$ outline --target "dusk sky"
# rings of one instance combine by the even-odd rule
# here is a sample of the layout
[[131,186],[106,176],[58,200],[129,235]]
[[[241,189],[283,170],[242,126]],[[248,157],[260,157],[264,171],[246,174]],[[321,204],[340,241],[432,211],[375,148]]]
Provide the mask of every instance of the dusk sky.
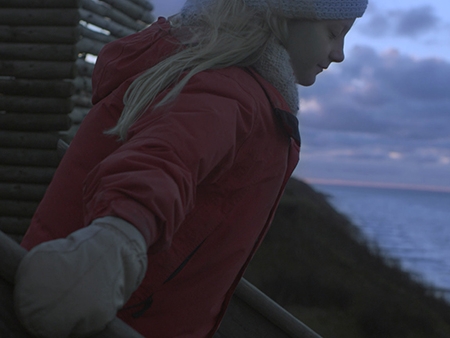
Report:
[[[364,17],[358,20],[346,39],[346,60],[341,64],[335,64],[318,77],[316,84],[309,88],[299,87],[301,111],[299,115],[302,144],[301,161],[294,175],[310,182],[342,181],[347,182],[371,182],[375,184],[394,184],[443,188],[450,190],[450,0],[372,0]],[[185,0],[152,0],[155,16],[166,16],[178,12]]]

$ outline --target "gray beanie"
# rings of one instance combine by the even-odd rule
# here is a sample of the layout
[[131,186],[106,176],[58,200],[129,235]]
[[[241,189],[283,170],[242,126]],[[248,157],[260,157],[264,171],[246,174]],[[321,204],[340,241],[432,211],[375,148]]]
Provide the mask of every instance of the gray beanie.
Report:
[[[350,19],[354,19],[362,16],[364,13],[368,4],[368,0],[244,0],[244,3],[251,8],[269,9],[280,16],[293,19],[329,20]],[[214,1],[215,0],[187,0],[183,8],[182,13],[187,14],[194,14],[200,9]]]

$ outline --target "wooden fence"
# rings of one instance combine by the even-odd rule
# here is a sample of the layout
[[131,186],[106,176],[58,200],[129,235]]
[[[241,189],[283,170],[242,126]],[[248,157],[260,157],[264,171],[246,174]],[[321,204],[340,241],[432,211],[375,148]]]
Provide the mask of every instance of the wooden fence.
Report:
[[151,12],[154,7],[146,0],[1,0],[0,5],[0,229],[19,240],[28,227],[30,220],[50,181],[59,162],[56,147],[57,140],[61,138],[69,142],[91,107],[91,79],[95,58],[106,43],[143,29],[154,20]]

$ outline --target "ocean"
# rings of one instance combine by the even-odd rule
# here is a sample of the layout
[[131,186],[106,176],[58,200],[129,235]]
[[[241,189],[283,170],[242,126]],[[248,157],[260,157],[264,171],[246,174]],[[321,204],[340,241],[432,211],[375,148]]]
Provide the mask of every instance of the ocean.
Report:
[[366,239],[373,243],[387,256],[396,259],[403,269],[409,272],[417,279],[436,290],[437,294],[450,300],[450,193],[430,191],[352,186],[316,184],[311,184],[316,190],[329,196],[329,201],[336,209],[350,218],[355,225],[359,227]]

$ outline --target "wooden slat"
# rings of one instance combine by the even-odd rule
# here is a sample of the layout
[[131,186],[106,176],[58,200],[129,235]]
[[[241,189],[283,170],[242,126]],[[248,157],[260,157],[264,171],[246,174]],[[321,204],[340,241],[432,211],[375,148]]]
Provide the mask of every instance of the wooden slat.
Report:
[[83,36],[96,41],[104,43],[108,43],[113,41],[117,39],[116,38],[110,35],[106,35],[89,29],[83,25],[80,24],[79,29],[80,27],[80,34]]
[[155,8],[149,0],[131,0],[133,3],[141,7],[151,11]]
[[100,51],[105,45],[105,43],[94,40],[84,37],[78,42],[76,46],[79,52],[82,53],[87,53],[95,55],[98,55]]
[[81,6],[85,9],[100,16],[109,18],[115,22],[118,23],[135,31],[138,31],[146,27],[146,25],[131,18],[120,11],[113,8],[102,3],[91,0],[82,0]]
[[0,133],[0,146],[4,148],[22,148],[45,149],[56,149],[58,140],[60,139],[59,133],[55,132],[49,132],[47,133],[43,132],[39,133],[35,132],[24,132],[8,131],[2,130]]
[[56,169],[51,167],[36,167],[14,166],[8,166],[2,164],[0,167],[0,181],[5,182],[18,182],[27,183],[44,184],[48,184],[51,180],[54,174]]
[[75,92],[75,85],[73,81],[67,80],[28,80],[8,78],[0,79],[0,93],[4,95],[20,95],[44,97],[65,98],[71,97]]
[[76,61],[78,53],[76,46],[72,44],[54,44],[32,43],[0,43],[0,59],[8,60],[30,60],[53,61]]
[[90,77],[77,76],[73,81],[74,86],[75,84],[76,91],[77,93],[82,92],[86,92],[84,91],[91,93],[92,91],[92,82]]
[[55,98],[20,96],[16,96],[2,95],[0,102],[0,110],[11,112],[27,113],[42,114],[69,114],[72,110],[74,108],[74,104],[70,98]]
[[69,129],[71,125],[71,120],[67,115],[57,114],[38,114],[40,115],[33,114],[8,113],[4,114],[0,114],[0,130],[19,131],[36,131],[40,132],[53,131],[61,131]]
[[73,97],[72,95],[72,100],[75,104],[77,107],[88,108],[90,109],[92,107],[91,96],[92,95],[74,95]]
[[76,26],[81,18],[77,9],[36,9],[0,8],[0,23],[3,25],[22,26],[26,25],[51,26]]
[[20,42],[27,43],[25,42],[42,43],[59,43],[68,44],[77,42],[80,35],[80,28],[77,26],[8,26],[0,25],[0,41],[7,42]]
[[106,30],[110,32],[112,36],[119,38],[127,36],[131,34],[135,33],[135,31],[129,28],[114,22],[94,13],[91,12],[84,9],[79,10],[81,16],[81,20]]
[[12,235],[23,236],[28,228],[31,221],[31,218],[12,217],[4,217],[0,216],[0,230],[9,235]]
[[0,163],[7,165],[32,166],[40,166],[57,167],[60,161],[58,156],[56,150],[31,149],[17,148],[0,148]]
[[77,68],[77,72],[78,76],[85,77],[92,77],[92,76],[94,69],[94,64],[92,64],[80,58],[76,61],[76,63],[75,64]]
[[0,0],[0,7],[24,8],[79,8],[80,0]]
[[131,1],[127,0],[102,0],[106,3],[126,14],[128,16],[136,20],[140,20],[146,23],[150,23],[154,21],[154,17],[151,11],[147,9],[142,7]]
[[38,206],[38,202],[19,201],[9,200],[0,200],[0,215],[8,217],[18,217],[31,218],[35,212]]
[[88,108],[76,107],[69,115],[70,118],[73,124],[80,124],[89,112],[91,110]]
[[74,78],[76,75],[77,68],[73,62],[62,62],[40,61],[22,61],[0,60],[0,76],[12,76],[17,78],[36,79],[63,79]]
[[12,183],[6,183],[0,182],[0,199],[10,199],[24,201],[36,201],[38,202],[42,199],[47,188],[47,185],[43,184],[34,184]]

